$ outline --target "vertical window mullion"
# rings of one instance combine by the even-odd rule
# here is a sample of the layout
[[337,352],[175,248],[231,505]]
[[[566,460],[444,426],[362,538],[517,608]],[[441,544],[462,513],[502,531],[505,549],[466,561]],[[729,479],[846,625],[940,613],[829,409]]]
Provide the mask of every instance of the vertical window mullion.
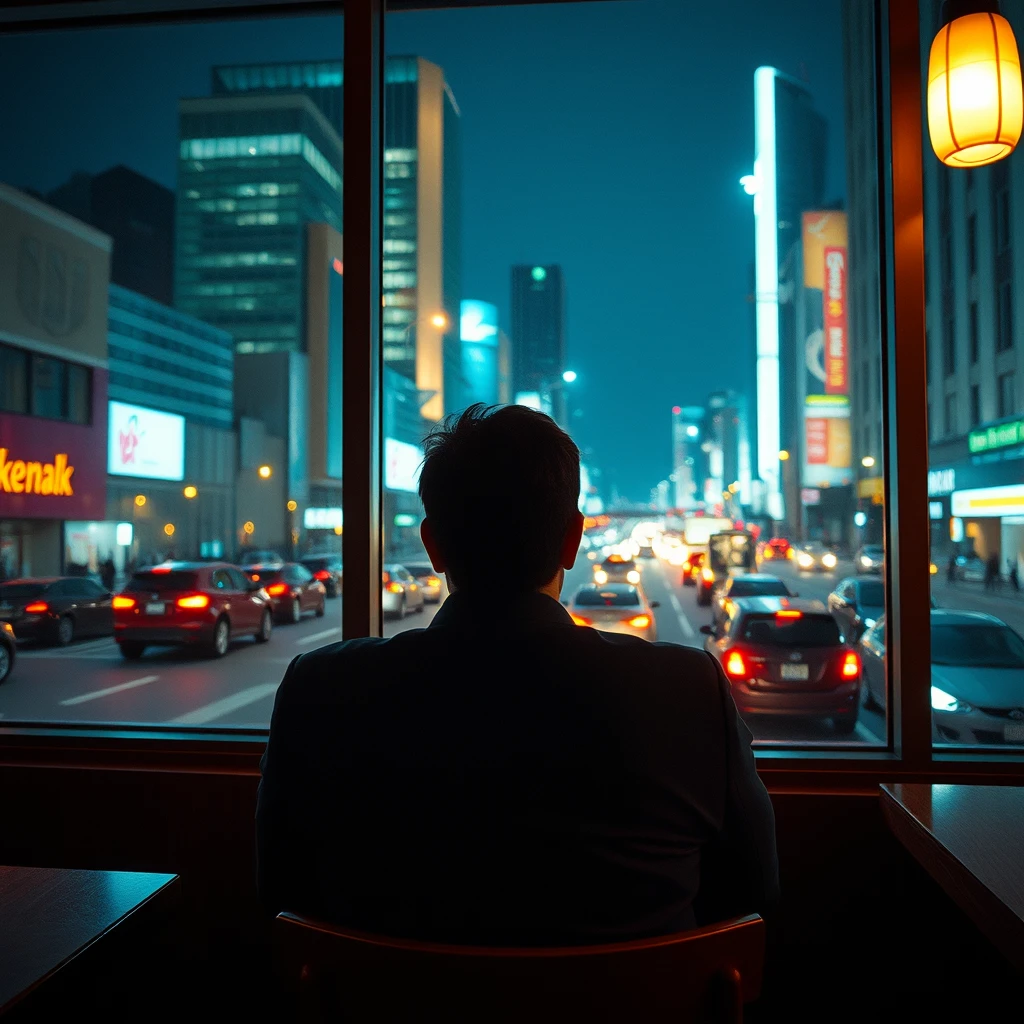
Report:
[[887,287],[884,373],[886,549],[887,651],[888,671],[892,686],[892,736],[895,749],[907,768],[927,767],[931,760],[929,529],[927,502],[928,442],[927,369],[924,290],[925,280],[924,248],[922,76],[919,9],[918,0],[889,0],[887,6],[887,58],[882,67],[887,77],[889,108],[882,111],[888,124],[891,161],[888,169],[880,147],[879,177],[884,182],[882,212],[888,266],[881,278]]
[[344,509],[343,556],[345,578],[342,625],[344,638],[379,634],[381,618],[381,531],[380,524],[381,400],[380,338],[381,326],[381,281],[384,0],[363,0],[345,6],[344,41],[344,90],[343,217],[345,241],[343,293],[343,451]]

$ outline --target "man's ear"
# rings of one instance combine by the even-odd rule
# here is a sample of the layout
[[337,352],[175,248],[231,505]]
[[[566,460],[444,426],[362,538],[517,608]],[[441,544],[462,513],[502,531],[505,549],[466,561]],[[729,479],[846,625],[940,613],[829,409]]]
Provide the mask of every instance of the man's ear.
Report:
[[438,548],[429,518],[423,518],[420,527],[421,540],[430,560],[432,567],[436,573],[444,574],[446,570],[443,559]]
[[578,511],[570,522],[565,535],[561,552],[560,561],[561,567],[567,570],[572,569],[578,553],[582,537],[584,525],[584,516]]

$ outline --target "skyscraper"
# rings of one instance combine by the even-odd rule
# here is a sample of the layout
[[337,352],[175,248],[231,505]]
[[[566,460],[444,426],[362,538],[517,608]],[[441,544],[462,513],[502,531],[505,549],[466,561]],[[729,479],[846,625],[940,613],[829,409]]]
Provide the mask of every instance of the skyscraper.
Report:
[[566,299],[563,273],[559,265],[517,265],[512,268],[511,289],[512,355],[512,391],[515,398],[522,394],[537,394],[543,406],[550,406],[552,413],[559,422],[564,422],[564,396],[562,378],[566,362]]
[[824,118],[814,110],[810,93],[802,84],[772,67],[759,67],[755,73],[755,151],[754,174],[757,425],[757,451],[756,468],[764,489],[764,512],[773,519],[781,519],[788,510],[783,509],[780,473],[780,348],[779,281],[781,263],[801,236],[802,212],[819,208],[823,201],[827,129]]

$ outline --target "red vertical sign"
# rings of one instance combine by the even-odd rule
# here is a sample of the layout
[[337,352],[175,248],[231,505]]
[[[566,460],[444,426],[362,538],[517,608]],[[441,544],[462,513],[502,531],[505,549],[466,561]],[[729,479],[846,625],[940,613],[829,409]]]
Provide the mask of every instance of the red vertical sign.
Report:
[[824,309],[825,361],[825,390],[827,394],[846,395],[848,391],[847,287],[847,257],[845,245],[824,248],[825,273],[823,299]]

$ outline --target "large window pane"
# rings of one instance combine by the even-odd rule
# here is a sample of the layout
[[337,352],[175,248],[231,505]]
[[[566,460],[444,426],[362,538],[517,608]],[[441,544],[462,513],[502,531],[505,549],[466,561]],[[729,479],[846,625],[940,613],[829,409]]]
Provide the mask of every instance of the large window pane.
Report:
[[[971,170],[941,165],[929,146],[926,127],[924,172],[926,261],[931,415],[942,419],[931,424],[929,494],[933,578],[931,698],[934,743],[945,750],[976,746],[991,752],[1024,744],[1024,595],[1019,588],[1024,565],[1024,396],[1019,381],[1024,333],[1014,303],[1024,267],[1021,204],[1024,193],[1024,168],[1018,156]],[[939,4],[922,4],[922,52],[925,63],[939,20]],[[1019,38],[1024,30],[1024,2],[1009,0],[1001,8]]]
[[[10,80],[0,161],[0,251],[10,256],[0,294],[0,615],[13,622],[19,650],[14,670],[0,689],[2,723],[51,721],[224,728],[268,726],[276,688],[292,657],[341,635],[342,431],[341,17],[303,17],[17,35],[0,38],[0,59]],[[269,643],[264,631],[264,610],[272,615]]]
[[[583,548],[562,592],[566,601],[593,582],[634,572],[645,598],[659,603],[647,637],[707,648],[720,657],[765,646],[764,669],[736,674],[733,693],[762,744],[884,744],[887,740],[884,628],[883,466],[877,163],[872,5],[857,3],[758,5],[704,7],[641,0],[629,4],[557,5],[391,14],[387,26],[383,275],[385,634],[426,624],[438,605],[420,606],[430,569],[419,541],[415,473],[425,432],[472,403],[520,402],[546,411],[568,430],[582,450],[585,473],[579,502],[588,524]],[[800,610],[806,621],[779,620],[779,630],[753,629],[741,591],[781,589],[780,610]],[[683,577],[690,554],[715,572],[713,596]],[[726,528],[749,532],[722,560],[712,535]],[[502,539],[495,526],[495,617],[500,622]],[[718,636],[699,632],[714,620]]]

